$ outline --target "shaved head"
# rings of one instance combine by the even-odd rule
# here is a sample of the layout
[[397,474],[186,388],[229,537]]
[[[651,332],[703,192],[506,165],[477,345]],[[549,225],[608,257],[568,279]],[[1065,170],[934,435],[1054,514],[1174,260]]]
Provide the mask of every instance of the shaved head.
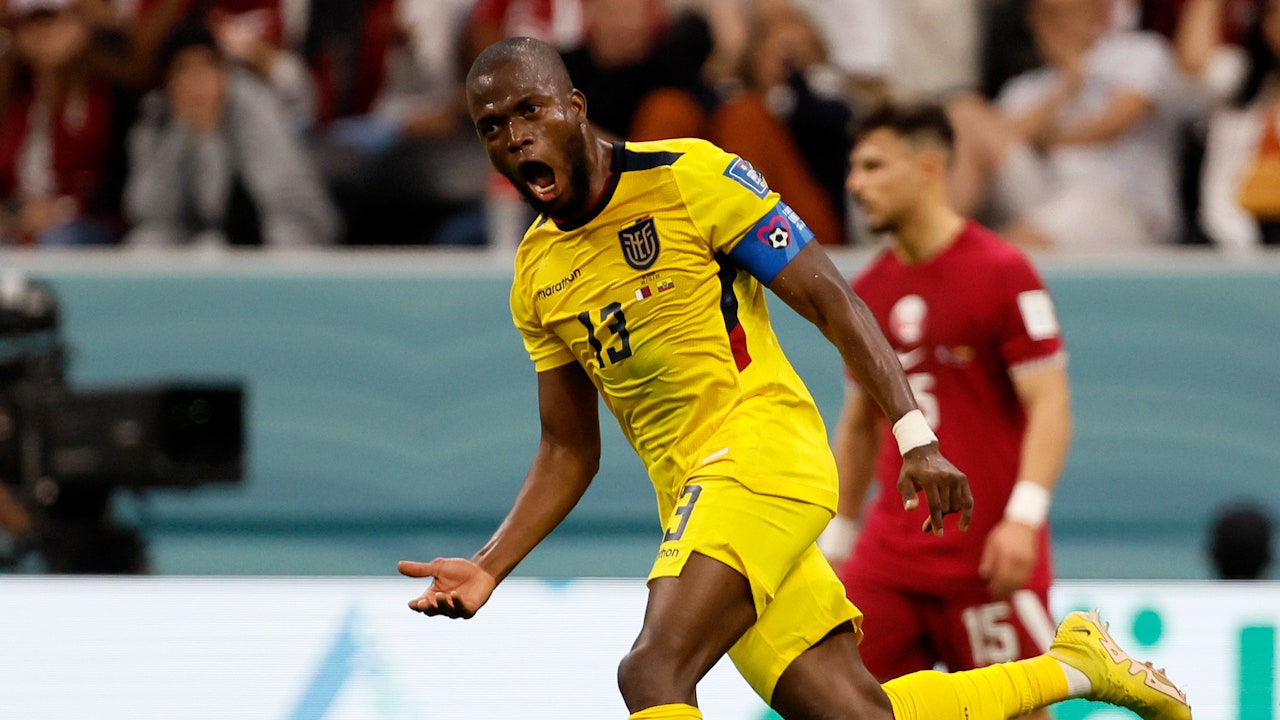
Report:
[[558,95],[568,95],[573,89],[572,81],[560,55],[554,47],[542,41],[528,37],[515,37],[502,40],[486,48],[476,59],[469,70],[466,81],[469,94],[489,83],[500,69],[515,64],[507,71]]
[[558,218],[570,217],[582,212],[603,187],[609,172],[610,144],[596,138],[588,122],[585,96],[573,88],[570,76],[557,50],[547,43],[528,37],[502,39],[481,52],[468,72],[466,90],[468,108],[476,130],[492,163],[539,213]]

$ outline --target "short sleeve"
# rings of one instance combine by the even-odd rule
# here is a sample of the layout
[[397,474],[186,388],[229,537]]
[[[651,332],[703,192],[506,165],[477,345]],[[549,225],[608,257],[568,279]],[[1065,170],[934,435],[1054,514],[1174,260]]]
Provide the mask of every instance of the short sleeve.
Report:
[[699,234],[710,242],[712,252],[725,254],[763,283],[768,284],[813,237],[813,233],[799,216],[770,189],[765,178],[746,161],[705,142],[686,155],[676,167],[676,177],[691,220]]
[[1060,327],[1052,298],[1037,272],[1025,258],[1019,256],[1005,265],[1001,281],[1002,291],[998,304],[997,341],[1000,354],[1011,373],[1032,365],[1061,358],[1064,347]]
[[521,334],[525,348],[535,366],[536,371],[540,372],[568,364],[576,359],[570,350],[561,339],[538,321],[528,300],[529,294],[523,291],[519,282],[513,284],[510,303],[514,324]]

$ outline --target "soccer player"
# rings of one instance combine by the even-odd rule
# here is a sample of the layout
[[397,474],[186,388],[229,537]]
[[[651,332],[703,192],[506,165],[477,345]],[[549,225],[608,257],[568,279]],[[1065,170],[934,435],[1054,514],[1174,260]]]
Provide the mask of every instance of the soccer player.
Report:
[[575,90],[554,48],[526,37],[493,44],[478,56],[467,77],[467,105],[492,162],[540,213],[519,246],[511,298],[512,313],[537,371],[542,438],[513,507],[492,537],[472,558],[399,563],[402,574],[433,579],[409,607],[425,614],[469,619],[488,600],[498,583],[569,513],[596,473],[600,452],[598,404],[601,395],[645,464],[655,487],[664,533],[650,576],[648,604],[639,637],[618,668],[619,688],[633,720],[695,720],[697,682],[726,652],[754,689],[785,718],[990,719],[1016,716],[1050,702],[1081,695],[1128,705],[1148,718],[1189,719],[1183,697],[1152,667],[1136,664],[1115,647],[1097,618],[1076,613],[1063,622],[1053,655],[959,674],[919,673],[879,685],[858,659],[861,617],[814,542],[836,511],[835,466],[816,406],[780,350],[765,308],[765,287],[818,326],[839,350],[859,382],[895,422],[895,439],[904,457],[899,493],[906,511],[927,502],[924,530],[954,532],[967,528],[973,507],[965,477],[942,456],[892,351],[869,314],[802,223],[748,164],[700,139],[610,144],[591,131],[585,96]]
[[[1052,490],[1067,455],[1072,425],[1064,347],[1050,296],[1027,258],[1000,237],[953,211],[946,196],[947,171],[954,151],[952,127],[940,106],[887,106],[866,119],[858,131],[846,187],[860,204],[871,230],[890,234],[892,241],[853,282],[853,290],[866,302],[895,351],[922,410],[947,453],[967,473],[976,502],[970,532],[926,539],[911,525],[917,521],[884,491],[892,491],[902,459],[885,440],[874,398],[855,381],[849,382],[833,441],[841,488],[840,511],[818,544],[837,563],[859,535],[856,549],[840,571],[850,599],[869,617],[860,653],[871,674],[883,680],[942,664],[955,671],[1037,656],[1048,650],[1054,632],[1048,605],[1051,569],[1046,519]],[[860,533],[857,525],[873,476],[886,479]]]

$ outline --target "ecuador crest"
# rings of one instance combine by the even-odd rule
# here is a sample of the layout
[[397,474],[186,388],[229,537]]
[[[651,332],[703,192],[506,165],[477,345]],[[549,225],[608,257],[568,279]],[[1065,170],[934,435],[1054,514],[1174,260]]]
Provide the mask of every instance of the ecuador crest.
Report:
[[629,265],[635,270],[645,270],[651,267],[658,257],[660,246],[655,224],[651,216],[645,216],[619,231],[618,235],[624,257]]

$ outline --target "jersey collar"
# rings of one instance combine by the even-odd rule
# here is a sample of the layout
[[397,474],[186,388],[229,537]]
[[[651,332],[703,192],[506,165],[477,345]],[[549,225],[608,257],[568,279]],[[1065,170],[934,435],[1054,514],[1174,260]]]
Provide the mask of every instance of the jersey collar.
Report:
[[626,153],[624,141],[614,141],[612,145],[612,153],[610,165],[610,173],[599,195],[586,210],[578,215],[564,221],[552,219],[560,231],[571,231],[582,227],[597,217],[609,203],[617,187],[626,163]]

